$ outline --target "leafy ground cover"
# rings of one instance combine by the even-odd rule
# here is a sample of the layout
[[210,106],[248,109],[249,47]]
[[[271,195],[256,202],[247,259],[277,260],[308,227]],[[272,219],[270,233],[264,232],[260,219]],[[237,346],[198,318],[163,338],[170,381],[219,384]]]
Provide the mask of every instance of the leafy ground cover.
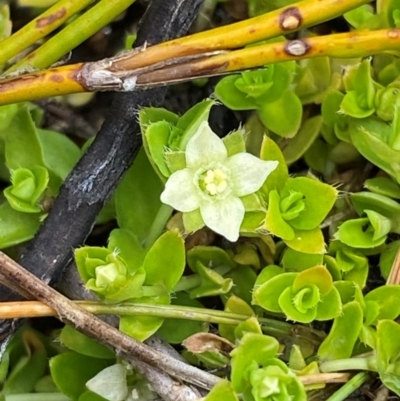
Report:
[[[21,1],[10,5],[0,1],[0,60],[5,74],[0,82],[0,196],[0,283],[1,394],[2,401],[67,400],[90,401],[177,400],[305,401],[310,400],[383,399],[400,396],[400,288],[399,281],[400,239],[400,99],[399,94],[400,4],[394,0],[341,2],[308,0],[164,1],[141,2],[125,1]],[[183,34],[190,28],[195,35],[155,45]],[[71,59],[49,67],[73,49]],[[54,319],[34,320],[40,316],[57,316],[63,324]],[[57,286],[73,303],[47,285]],[[134,53],[122,52],[136,45]],[[96,93],[107,90],[127,93]],[[23,301],[19,296],[40,301]],[[59,93],[57,99],[43,99]]]

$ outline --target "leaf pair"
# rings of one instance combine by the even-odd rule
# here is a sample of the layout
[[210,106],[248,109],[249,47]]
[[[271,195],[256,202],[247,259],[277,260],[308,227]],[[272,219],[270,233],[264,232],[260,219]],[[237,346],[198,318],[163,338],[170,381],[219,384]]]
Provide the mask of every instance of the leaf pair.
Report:
[[240,75],[233,75],[222,79],[217,85],[215,89],[216,96],[228,107],[233,110],[256,110],[259,117],[265,126],[273,132],[283,137],[293,137],[299,129],[302,117],[302,105],[300,100],[296,94],[292,91],[290,86],[292,78],[290,69],[284,63],[279,63],[260,70],[244,72]]
[[[117,229],[111,233],[108,248],[92,247],[83,247],[75,250],[75,258],[78,270],[87,288],[93,291],[106,301],[111,302],[120,302],[130,300],[134,302],[141,302],[158,304],[170,304],[170,293],[183,274],[185,263],[185,252],[183,239],[177,232],[169,231],[162,235],[147,252],[143,249],[134,235],[127,230]],[[120,329],[138,339],[143,340],[155,332],[163,322],[162,318],[146,317],[135,317],[123,316],[120,321]]]
[[279,268],[275,266],[267,266],[260,274],[257,279],[254,289],[253,296],[253,303],[261,306],[268,311],[276,313],[283,313],[288,319],[304,323],[309,323],[315,320],[329,320],[341,314],[342,306],[339,293],[333,284],[332,278],[325,266],[317,266],[309,268],[299,273],[285,273]]

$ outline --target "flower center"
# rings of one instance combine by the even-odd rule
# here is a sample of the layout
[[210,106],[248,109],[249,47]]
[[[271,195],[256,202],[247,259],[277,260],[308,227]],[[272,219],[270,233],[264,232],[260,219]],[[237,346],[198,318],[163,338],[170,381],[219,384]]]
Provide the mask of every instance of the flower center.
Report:
[[223,172],[219,167],[214,169],[210,169],[206,171],[200,178],[200,188],[204,191],[213,196],[222,193],[227,189],[228,185],[227,178],[228,178],[227,174]]

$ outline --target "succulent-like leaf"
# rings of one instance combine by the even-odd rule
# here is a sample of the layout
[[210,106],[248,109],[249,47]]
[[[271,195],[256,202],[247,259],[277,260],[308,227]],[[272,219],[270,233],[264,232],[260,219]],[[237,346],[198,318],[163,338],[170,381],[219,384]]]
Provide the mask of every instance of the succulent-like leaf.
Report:
[[253,333],[247,333],[242,338],[238,346],[231,352],[232,360],[231,365],[232,371],[231,375],[232,387],[236,392],[241,393],[249,387],[250,387],[250,368],[255,361],[256,368],[260,365],[264,365],[269,359],[274,358],[278,351],[279,347],[278,341],[272,337]]
[[342,315],[335,318],[333,325],[328,335],[318,349],[318,355],[321,360],[325,361],[330,360],[350,358],[355,344],[358,338],[361,329],[363,318],[363,313],[360,304],[355,300],[344,305]]

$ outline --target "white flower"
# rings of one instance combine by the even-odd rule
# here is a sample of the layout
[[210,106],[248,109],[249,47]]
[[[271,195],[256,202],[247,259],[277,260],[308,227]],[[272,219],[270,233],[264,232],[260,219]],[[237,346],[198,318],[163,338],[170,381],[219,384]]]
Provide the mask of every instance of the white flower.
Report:
[[110,401],[121,401],[125,400],[128,396],[128,389],[126,381],[127,369],[123,365],[119,364],[115,364],[106,368],[100,372],[86,383],[86,387],[91,391],[97,394]]
[[208,227],[232,241],[236,241],[239,236],[239,230],[245,214],[245,209],[240,197],[254,193],[260,188],[268,176],[279,164],[275,161],[264,161],[248,153],[238,153],[228,158],[227,150],[223,142],[210,128],[207,122],[203,122],[194,136],[188,141],[186,149],[186,168],[173,173],[169,178],[161,197],[162,202],[171,206],[175,209],[182,212],[189,212],[199,209],[204,222]]

